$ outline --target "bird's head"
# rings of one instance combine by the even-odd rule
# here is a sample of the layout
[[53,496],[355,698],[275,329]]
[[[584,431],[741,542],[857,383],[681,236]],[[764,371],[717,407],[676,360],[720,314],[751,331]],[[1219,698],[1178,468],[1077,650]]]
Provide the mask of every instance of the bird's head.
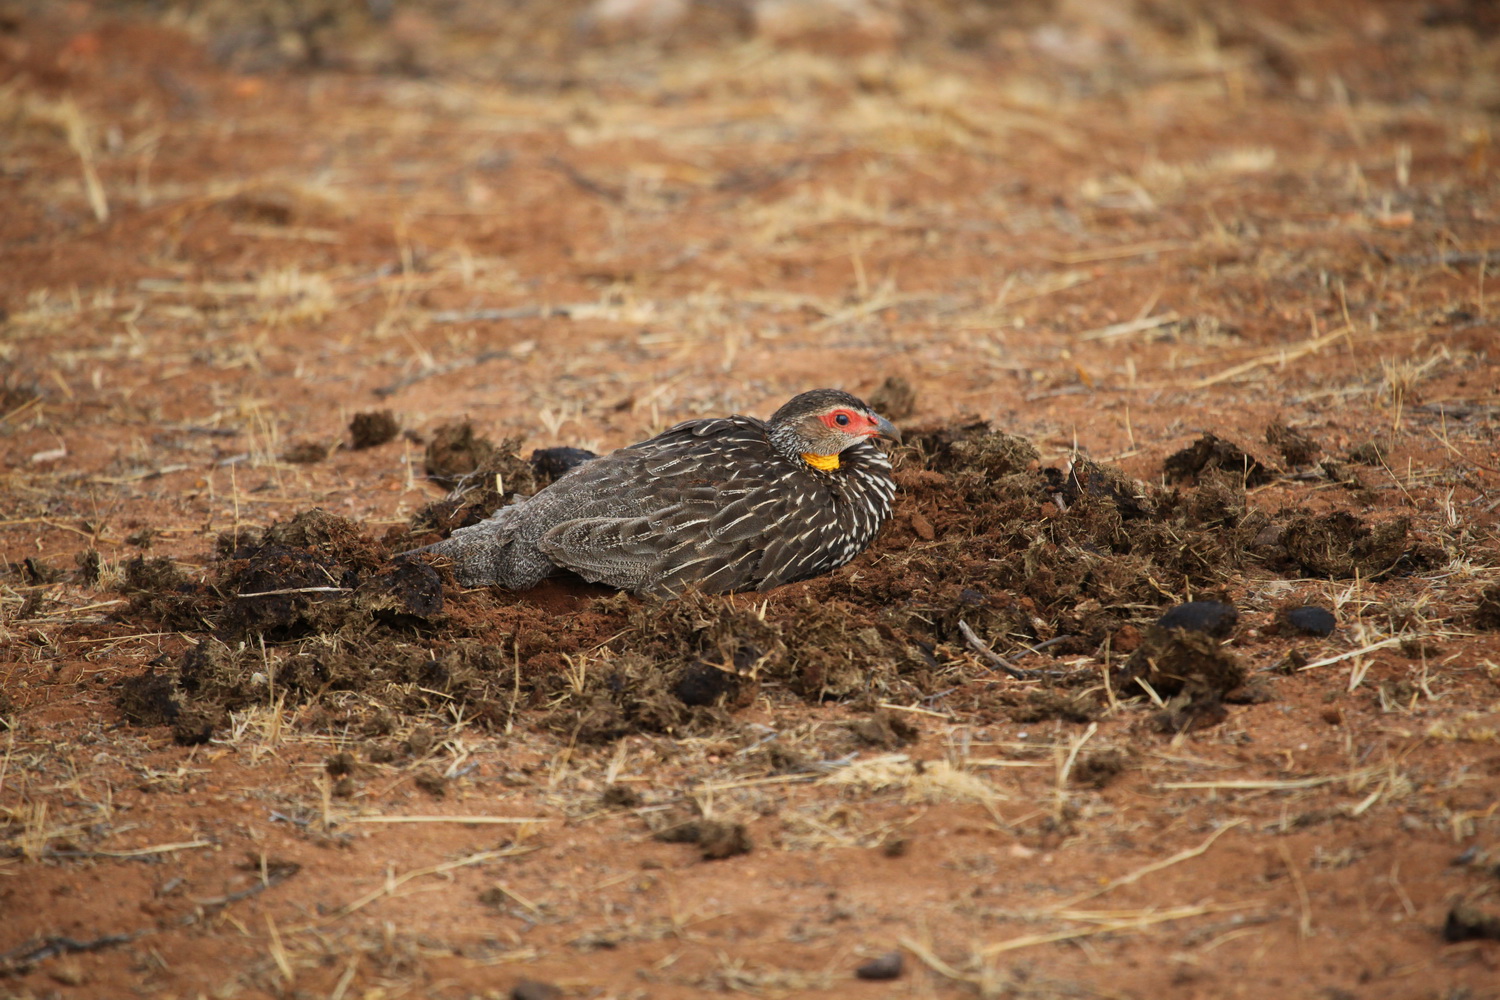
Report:
[[778,409],[769,420],[770,436],[776,447],[789,458],[798,459],[826,472],[839,468],[839,454],[853,445],[877,437],[900,441],[900,433],[890,421],[876,413],[863,401],[843,391],[831,389],[818,389],[799,394]]

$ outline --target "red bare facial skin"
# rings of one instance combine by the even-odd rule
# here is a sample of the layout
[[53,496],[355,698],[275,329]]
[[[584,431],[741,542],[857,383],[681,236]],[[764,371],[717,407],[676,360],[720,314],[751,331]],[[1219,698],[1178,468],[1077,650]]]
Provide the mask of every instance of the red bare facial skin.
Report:
[[[880,425],[876,419],[868,415],[846,408],[839,408],[820,415],[821,421],[834,430],[851,435],[873,437],[881,433]],[[838,422],[842,415],[844,423]]]

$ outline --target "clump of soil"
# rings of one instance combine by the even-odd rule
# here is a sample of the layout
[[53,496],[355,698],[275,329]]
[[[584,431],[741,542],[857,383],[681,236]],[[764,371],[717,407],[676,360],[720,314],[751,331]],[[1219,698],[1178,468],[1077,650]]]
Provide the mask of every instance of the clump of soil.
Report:
[[866,397],[866,401],[875,412],[894,422],[907,419],[916,411],[916,392],[907,379],[898,375],[889,377],[876,389]]
[[1030,441],[1022,437],[996,430],[987,422],[973,422],[968,424],[909,432],[905,435],[906,447],[926,469],[943,473],[959,472],[997,479],[1033,468],[1040,460],[1040,453]]
[[498,446],[486,438],[476,435],[471,422],[439,426],[425,451],[425,466],[428,476],[437,482],[450,487],[493,486],[505,495],[530,495],[538,488],[534,471],[530,463],[519,457],[520,439],[507,437]]
[[165,725],[171,727],[174,740],[180,745],[200,745],[208,742],[214,730],[225,722],[226,715],[221,706],[214,703],[186,699],[171,677],[155,674],[148,674],[124,680],[115,702],[129,722],[144,726]]
[[1376,579],[1399,569],[1417,569],[1427,562],[1427,555],[1408,541],[1410,518],[1400,517],[1372,526],[1348,511],[1336,510],[1326,514],[1295,513],[1280,526],[1267,551],[1273,564],[1295,569],[1305,575],[1337,579],[1357,577]]
[[400,433],[400,426],[393,413],[389,410],[356,413],[350,422],[351,446],[355,451],[376,447],[394,439]]
[[229,597],[217,621],[216,633],[223,639],[237,639],[253,633],[280,641],[311,634],[332,633],[349,626],[361,627],[372,617],[401,617],[418,621],[430,620],[442,611],[441,583],[434,569],[416,560],[385,565],[389,554],[383,545],[366,537],[355,523],[315,508],[240,541],[219,565],[218,586]]
[[1071,779],[1074,783],[1100,789],[1106,787],[1127,770],[1129,763],[1129,755],[1117,749],[1105,749],[1084,755],[1078,760],[1071,772]]
[[1469,620],[1474,627],[1485,629],[1500,629],[1500,584],[1492,584],[1480,593],[1477,605]]
[[131,612],[155,621],[164,629],[194,631],[210,627],[212,616],[219,606],[217,595],[192,579],[171,560],[165,557],[148,558],[137,556],[125,563],[120,589],[129,597]]
[[1226,714],[1222,704],[1225,696],[1245,682],[1246,672],[1238,658],[1221,646],[1219,640],[1209,632],[1150,625],[1144,632],[1141,644],[1125,661],[1113,680],[1116,690],[1128,695],[1147,688],[1166,703],[1155,721],[1163,731],[1175,732],[1206,727],[1222,721]]
[[1164,459],[1163,470],[1169,482],[1192,482],[1208,471],[1221,469],[1236,476],[1247,486],[1260,485],[1271,480],[1272,472],[1258,460],[1233,443],[1210,433],[1204,433],[1196,442]]
[[1265,441],[1280,453],[1288,466],[1305,466],[1313,463],[1321,452],[1321,446],[1309,436],[1284,424],[1273,422],[1266,427],[1265,434]]
[[744,823],[705,818],[685,821],[663,828],[654,834],[655,839],[668,843],[684,843],[698,845],[704,860],[718,860],[749,853],[753,848],[753,842]]
[[311,441],[300,441],[293,444],[281,454],[282,460],[296,464],[315,464],[328,459],[331,449],[328,444]]

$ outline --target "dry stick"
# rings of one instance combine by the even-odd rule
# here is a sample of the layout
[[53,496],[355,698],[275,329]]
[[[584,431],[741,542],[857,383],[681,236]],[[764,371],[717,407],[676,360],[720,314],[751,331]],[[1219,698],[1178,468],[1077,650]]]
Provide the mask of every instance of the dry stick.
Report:
[[[1258,904],[1250,903],[1176,907],[1156,912],[1146,911],[1134,918],[1110,920],[1096,926],[1081,929],[1025,935],[982,948],[980,954],[985,957],[1030,946],[1123,931],[1142,929],[1157,924],[1213,913],[1246,908]],[[1075,916],[1070,919],[1081,919]]]
[[59,858],[128,858],[143,857],[191,849],[214,846],[214,842],[207,840],[196,840],[191,842],[169,843],[148,847],[119,851],[75,851],[57,850],[49,851],[43,856]]
[[1245,823],[1246,819],[1236,819],[1219,828],[1197,847],[1179,852],[1166,859],[1149,864],[1128,874],[1112,880],[1100,888],[1054,905],[1052,911],[1066,909],[1080,902],[1095,898],[1122,886],[1136,882],[1147,875],[1206,853],[1216,840],[1226,832]]
[[257,592],[235,594],[238,598],[250,598],[304,593],[340,593],[349,592],[353,588],[332,586],[312,586],[308,587],[289,588]]
[[961,620],[957,623],[961,633],[970,646],[994,667],[1001,670],[1013,678],[1020,680],[1033,680],[1037,673],[1016,667],[1005,659],[994,653],[972,629],[965,621]]
[[1065,759],[1057,770],[1055,794],[1054,819],[1061,824],[1067,799],[1066,788],[1069,775],[1084,744],[1096,734],[1099,727],[1097,722],[1091,722],[1085,732],[1072,741]]
[[1407,639],[1418,640],[1426,637],[1419,635],[1410,636],[1394,636],[1366,646],[1307,664],[1299,668],[1299,672],[1333,664],[1383,648],[1399,644]]
[[483,851],[452,861],[411,871],[399,876],[388,877],[383,884],[339,908],[325,919],[296,927],[294,931],[309,930],[324,926],[341,919],[386,896],[393,895],[396,889],[408,882],[425,876],[443,873],[499,859],[527,854],[541,849],[533,846],[518,846],[499,850]]
[[384,386],[377,387],[373,391],[375,396],[384,399],[411,385],[418,383],[432,377],[440,376],[495,360],[511,357],[513,353],[508,350],[483,351],[473,357],[446,363],[427,366],[414,373],[403,376]]
[[551,822],[549,818],[503,817],[484,815],[422,815],[400,816],[366,815],[345,817],[336,821],[342,823],[457,823],[477,825],[513,825],[536,824]]
[[1202,379],[1190,386],[1195,389],[1205,388],[1249,372],[1261,367],[1298,360],[1306,355],[1314,353],[1344,337],[1348,332],[1345,327],[1331,333],[1309,339],[1294,347],[1266,353]]
[[106,935],[86,941],[79,941],[73,938],[58,936],[45,938],[39,943],[30,943],[0,954],[0,975],[23,974],[37,962],[60,955],[96,951],[129,943],[146,934],[153,933],[155,928],[127,934]]
[[1299,925],[1299,936],[1303,938],[1310,937],[1312,928],[1310,896],[1287,846],[1283,843],[1278,843],[1278,849],[1287,867],[1287,871],[1293,882],[1299,901],[1300,912]]
[[1375,776],[1381,771],[1381,767],[1370,767],[1339,774],[1299,779],[1280,780],[1270,779],[1248,779],[1217,781],[1161,782],[1155,787],[1174,790],[1193,789],[1236,790],[1298,790],[1346,781],[1352,782]]

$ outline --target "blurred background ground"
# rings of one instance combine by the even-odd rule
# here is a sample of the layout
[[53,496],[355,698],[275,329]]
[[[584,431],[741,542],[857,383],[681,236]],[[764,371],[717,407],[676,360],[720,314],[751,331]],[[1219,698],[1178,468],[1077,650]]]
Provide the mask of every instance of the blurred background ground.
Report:
[[[1487,1],[910,3],[848,0],[328,3],[6,3],[0,6],[0,659],[1,992],[22,996],[506,996],[525,978],[580,996],[1241,996],[1484,997],[1500,977],[1500,755],[1496,269],[1500,20]],[[422,475],[433,432],[462,420],[506,449],[621,446],[696,414],[769,411],[816,384],[874,394],[894,375],[913,388],[902,424],[920,430],[982,420],[1034,442],[1044,468],[1083,454],[1206,507],[1209,483],[1166,481],[1168,458],[1209,431],[1256,456],[1268,474],[1234,493],[1228,526],[1342,515],[1371,538],[1401,523],[1400,559],[1385,566],[1337,550],[1278,563],[1255,537],[1219,575],[1149,579],[1150,597],[1105,607],[1104,643],[1027,662],[1098,675],[1087,707],[1041,709],[951,631],[961,610],[1002,653],[1060,635],[1094,612],[995,587],[978,564],[890,631],[892,565],[907,553],[979,551],[990,539],[941,548],[968,515],[929,456],[911,455],[895,519],[875,551],[828,580],[695,609],[675,625],[608,598],[447,593],[442,624],[385,636],[435,663],[460,641],[518,692],[503,713],[420,676],[297,689],[276,674],[353,641],[348,631],[260,642],[141,594],[210,595],[230,570],[218,542],[321,506],[381,539],[442,493]],[[678,733],[637,719],[591,741],[581,735],[619,650],[659,629],[690,635],[757,609],[786,642],[828,608],[880,633],[920,639],[930,661],[864,699],[764,686]],[[1103,689],[1112,662],[1165,607],[1202,595],[1234,600],[1242,615],[1229,643],[1265,693],[1188,732],[1162,731],[1149,697]],[[121,710],[122,683],[179,675],[195,650],[222,647],[266,693],[215,718],[199,743]],[[1335,612],[1331,636],[1287,635],[1276,615],[1293,599]],[[726,835],[695,845],[652,839],[683,815],[723,822]],[[350,418],[385,409],[406,434],[357,450]],[[900,979],[855,983],[854,968],[891,950],[905,955]],[[1035,505],[1038,540],[1067,511]]]

